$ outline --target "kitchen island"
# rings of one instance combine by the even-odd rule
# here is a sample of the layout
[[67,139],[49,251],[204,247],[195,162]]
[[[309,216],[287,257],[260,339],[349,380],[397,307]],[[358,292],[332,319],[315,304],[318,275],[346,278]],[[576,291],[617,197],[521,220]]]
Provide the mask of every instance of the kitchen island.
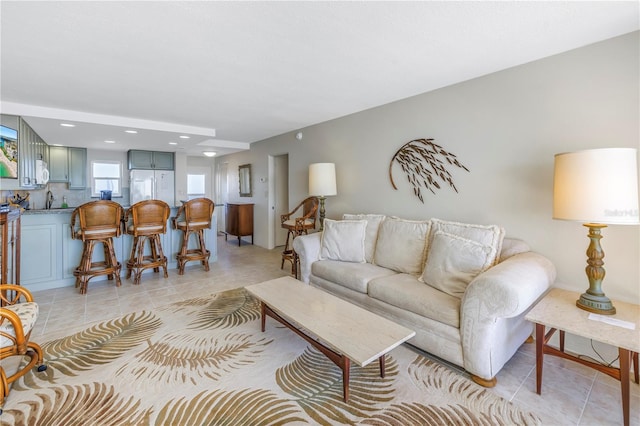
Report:
[[[71,215],[75,208],[58,208],[46,210],[25,210],[22,215],[21,270],[21,284],[32,292],[75,285],[74,270],[78,265],[82,256],[82,241],[72,239],[70,225]],[[163,251],[167,258],[169,271],[177,268],[176,254],[180,251],[183,233],[171,228],[170,219],[177,214],[178,207],[173,207],[171,213],[166,233],[162,238]],[[126,277],[126,265],[134,238],[124,233],[114,240],[116,255],[122,266],[121,277]],[[214,213],[211,229],[205,232],[206,247],[212,252],[208,263],[217,261],[217,228],[216,217]],[[90,283],[106,279],[106,277],[95,277]],[[97,259],[101,254],[101,246],[93,256]],[[148,274],[153,274],[152,269],[144,272],[142,279]],[[123,284],[130,282],[126,279]]]

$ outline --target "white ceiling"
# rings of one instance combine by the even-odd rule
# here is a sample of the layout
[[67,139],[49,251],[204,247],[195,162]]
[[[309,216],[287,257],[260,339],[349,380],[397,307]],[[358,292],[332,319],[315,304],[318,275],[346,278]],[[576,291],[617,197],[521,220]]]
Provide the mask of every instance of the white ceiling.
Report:
[[[551,1],[547,2],[505,1],[344,2],[74,1],[21,2],[1,0],[0,5],[1,33],[0,105],[4,114],[23,115],[46,142],[100,149],[142,149],[175,150],[196,156],[209,149],[222,154],[248,148],[249,143],[425,92],[640,29],[639,1]],[[60,127],[60,121],[76,123],[75,128]],[[140,131],[135,135],[123,133],[128,127]]]

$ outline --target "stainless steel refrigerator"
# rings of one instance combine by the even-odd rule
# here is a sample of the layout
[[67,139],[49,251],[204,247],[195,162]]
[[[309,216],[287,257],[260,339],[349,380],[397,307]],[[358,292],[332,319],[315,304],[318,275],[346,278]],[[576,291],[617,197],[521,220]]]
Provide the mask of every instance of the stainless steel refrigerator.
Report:
[[155,199],[164,201],[172,207],[175,205],[174,171],[155,170],[130,170],[130,203],[133,204],[142,200]]

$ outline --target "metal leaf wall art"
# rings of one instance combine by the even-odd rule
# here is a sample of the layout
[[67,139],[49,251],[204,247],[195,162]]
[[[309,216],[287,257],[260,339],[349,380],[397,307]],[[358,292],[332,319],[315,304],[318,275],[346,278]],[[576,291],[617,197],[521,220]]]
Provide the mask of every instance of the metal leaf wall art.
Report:
[[423,196],[421,190],[422,186],[435,194],[435,189],[441,189],[439,180],[446,183],[457,192],[458,191],[446,166],[455,166],[469,172],[469,169],[459,162],[456,155],[446,151],[439,145],[434,143],[432,139],[415,139],[402,146],[394,155],[391,160],[389,168],[389,175],[393,188],[397,190],[392,174],[392,169],[394,162],[398,163],[406,174],[409,182],[413,187],[414,195],[418,197],[423,204],[424,202]]

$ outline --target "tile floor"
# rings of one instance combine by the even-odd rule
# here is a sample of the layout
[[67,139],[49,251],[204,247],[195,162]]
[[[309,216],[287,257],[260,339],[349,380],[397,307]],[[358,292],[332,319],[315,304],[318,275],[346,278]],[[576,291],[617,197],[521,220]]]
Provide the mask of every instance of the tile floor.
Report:
[[[120,289],[107,281],[90,283],[87,296],[80,295],[74,287],[36,292],[34,296],[40,305],[40,317],[32,334],[32,339],[41,342],[64,336],[80,330],[95,322],[111,319],[132,312],[156,307],[177,301],[247,285],[286,275],[288,271],[288,264],[280,271],[280,249],[268,250],[248,244],[237,247],[237,240],[226,242],[223,237],[218,237],[218,260],[207,273],[197,263],[188,264],[186,274],[180,277],[175,270],[169,270],[169,279],[164,279],[161,274],[144,273],[141,285],[134,286],[131,280],[124,279]],[[550,356],[545,357],[542,396],[535,394],[535,344],[524,344],[498,375],[498,384],[491,391],[535,413],[543,419],[543,424],[554,425],[622,425],[621,395],[619,382],[601,373],[573,362]],[[640,385],[631,382],[631,425],[640,425]]]

